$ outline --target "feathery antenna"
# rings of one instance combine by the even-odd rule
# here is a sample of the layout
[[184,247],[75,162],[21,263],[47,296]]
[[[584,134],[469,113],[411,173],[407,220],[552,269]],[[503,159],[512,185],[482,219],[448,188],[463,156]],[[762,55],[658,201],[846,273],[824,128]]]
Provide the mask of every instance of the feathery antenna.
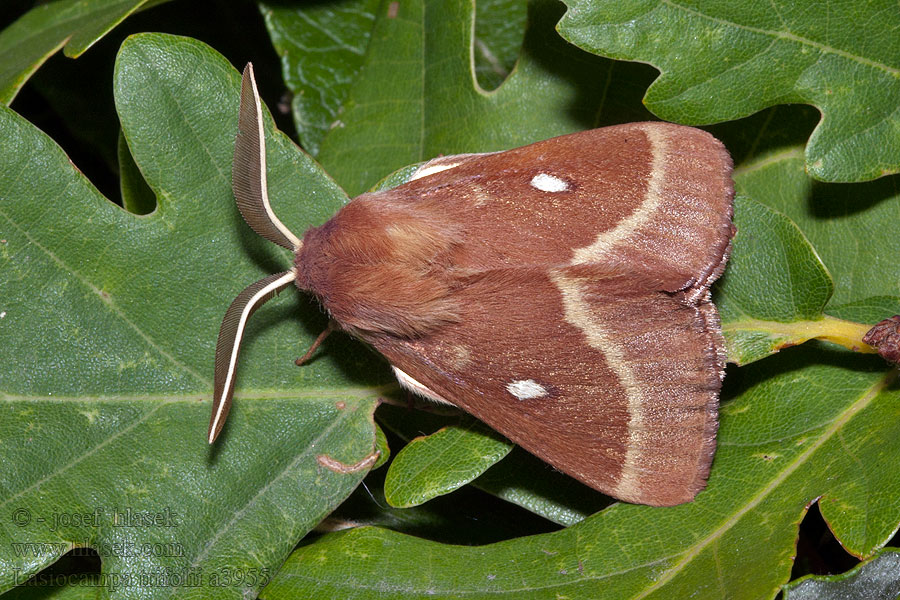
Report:
[[267,189],[265,137],[263,123],[262,107],[253,72],[252,64],[248,63],[243,72],[242,80],[239,119],[239,130],[235,140],[232,173],[232,186],[237,205],[244,219],[253,230],[266,239],[295,252],[302,246],[301,240],[286,227],[273,212],[268,197]]

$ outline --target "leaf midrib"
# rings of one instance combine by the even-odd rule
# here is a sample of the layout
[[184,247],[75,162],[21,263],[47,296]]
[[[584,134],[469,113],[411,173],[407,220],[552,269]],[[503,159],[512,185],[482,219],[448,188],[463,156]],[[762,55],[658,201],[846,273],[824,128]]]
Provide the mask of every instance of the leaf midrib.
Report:
[[[264,400],[321,398],[325,399],[339,397],[366,398],[380,396],[399,389],[399,384],[389,383],[381,386],[363,387],[311,388],[297,389],[257,389],[245,390],[233,396],[238,400]],[[164,403],[185,402],[196,403],[198,396],[211,400],[211,394],[186,392],[178,394],[122,394],[87,396],[62,396],[11,394],[0,391],[0,402],[82,402],[86,403],[109,402],[160,402]]]

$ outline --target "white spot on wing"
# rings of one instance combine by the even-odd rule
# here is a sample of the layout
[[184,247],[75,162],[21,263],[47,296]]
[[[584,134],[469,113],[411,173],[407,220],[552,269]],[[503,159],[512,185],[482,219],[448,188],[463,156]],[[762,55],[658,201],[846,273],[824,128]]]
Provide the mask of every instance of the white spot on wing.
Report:
[[562,192],[568,190],[569,186],[566,181],[558,177],[545,173],[539,173],[533,177],[530,183],[536,189],[547,192]]
[[547,391],[542,385],[531,379],[526,380],[516,380],[509,383],[506,387],[508,392],[520,400],[527,400],[542,397],[547,395]]
[[401,386],[423,397],[440,403],[452,405],[454,404],[443,398],[413,378],[403,371],[392,365],[392,368]]

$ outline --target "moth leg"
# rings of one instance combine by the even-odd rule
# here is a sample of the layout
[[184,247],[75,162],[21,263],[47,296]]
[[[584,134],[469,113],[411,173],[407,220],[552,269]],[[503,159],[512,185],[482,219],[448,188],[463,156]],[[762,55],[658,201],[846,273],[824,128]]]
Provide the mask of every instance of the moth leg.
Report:
[[294,363],[298,366],[301,366],[310,359],[314,352],[329,335],[338,328],[333,321],[329,321],[328,325],[319,335],[307,351],[302,357],[296,359]]

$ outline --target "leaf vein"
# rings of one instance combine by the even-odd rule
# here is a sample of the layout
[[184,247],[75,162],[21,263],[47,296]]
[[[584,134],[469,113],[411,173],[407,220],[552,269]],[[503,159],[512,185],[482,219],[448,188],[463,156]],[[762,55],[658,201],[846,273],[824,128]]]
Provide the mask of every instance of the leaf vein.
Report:
[[882,71],[895,77],[900,77],[900,69],[863,57],[793,33],[789,31],[776,31],[740,24],[705,14],[696,9],[683,6],[671,0],[663,0],[664,3],[675,9],[680,10],[717,24],[742,30],[802,44],[816,49],[823,52],[833,54],[841,57]]
[[211,381],[175,357],[159,345],[135,323],[116,304],[111,296],[103,300],[102,290],[95,285],[76,269],[68,265],[51,250],[43,245],[31,236],[29,232],[20,227],[7,213],[0,209],[0,215],[32,244],[46,255],[66,272],[71,274],[83,285],[94,293],[125,324],[129,327],[154,350],[175,366],[190,374],[205,386],[211,386]]

